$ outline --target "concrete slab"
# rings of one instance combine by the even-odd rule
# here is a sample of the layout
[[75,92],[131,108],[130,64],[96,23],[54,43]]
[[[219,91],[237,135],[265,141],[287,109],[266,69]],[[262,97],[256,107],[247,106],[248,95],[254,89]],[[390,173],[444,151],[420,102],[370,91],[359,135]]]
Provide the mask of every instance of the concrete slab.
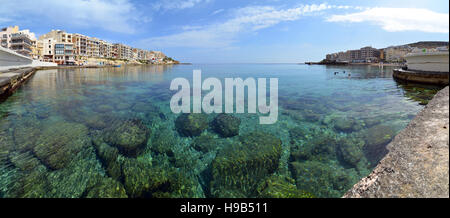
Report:
[[4,78],[0,77],[0,87],[2,87],[9,84],[10,82],[10,78],[8,77],[9,78]]
[[19,76],[23,73],[19,72],[21,73],[4,73],[0,74],[0,78],[13,78],[17,76]]

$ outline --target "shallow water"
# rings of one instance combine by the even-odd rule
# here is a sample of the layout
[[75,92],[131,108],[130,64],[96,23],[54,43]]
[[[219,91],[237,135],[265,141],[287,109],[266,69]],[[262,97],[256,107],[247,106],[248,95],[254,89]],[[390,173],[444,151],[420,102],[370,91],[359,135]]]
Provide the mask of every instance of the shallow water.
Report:
[[[204,65],[151,66],[93,69],[65,69],[40,71],[13,95],[0,104],[0,197],[340,197],[361,178],[367,176],[387,151],[385,147],[395,135],[405,127],[440,88],[406,85],[392,80],[392,68],[368,66],[342,66],[336,67],[287,64],[211,64]],[[192,82],[192,69],[201,69],[204,77],[279,78],[279,121],[272,125],[259,125],[259,114],[235,114],[215,119],[217,114],[182,117],[171,112],[169,105],[173,92],[169,90],[171,79],[183,76]]]

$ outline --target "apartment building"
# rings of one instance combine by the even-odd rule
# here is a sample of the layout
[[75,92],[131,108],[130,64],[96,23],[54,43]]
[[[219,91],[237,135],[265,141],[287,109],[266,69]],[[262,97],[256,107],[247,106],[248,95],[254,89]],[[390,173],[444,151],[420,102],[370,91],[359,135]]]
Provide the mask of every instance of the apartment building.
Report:
[[134,60],[140,60],[139,57],[139,49],[135,48],[132,48],[132,52],[131,57],[132,55],[131,59]]
[[86,57],[87,55],[87,41],[89,37],[86,36],[81,34],[75,33],[77,34],[73,34],[72,38],[72,42],[74,46],[75,55],[77,56],[77,60],[81,58],[82,57]]
[[360,49],[354,50],[348,50],[345,52],[341,52],[329,54],[326,55],[326,59],[329,60],[343,62],[353,62],[357,63],[364,62],[378,62],[380,58],[380,52],[378,49],[368,46]]
[[53,62],[54,60],[54,53],[55,55],[54,45],[56,44],[56,40],[52,38],[43,38],[38,40],[38,45],[39,43],[42,47],[41,54],[41,60],[47,62]]
[[404,57],[410,52],[413,51],[411,50],[413,49],[408,46],[394,46],[384,49],[385,53],[385,57],[386,61],[391,62],[404,62],[406,61]]
[[87,40],[87,56],[90,57],[100,57],[100,40],[96,38],[90,37]]
[[378,62],[378,61],[380,57],[380,52],[378,49],[374,48],[370,47],[372,46],[368,46],[360,49],[360,60],[364,61],[365,62]]
[[52,30],[52,31],[39,37],[39,40],[43,39],[52,38],[57,42],[60,43],[72,43],[72,38],[73,34],[67,33],[65,31],[61,30]]
[[133,52],[131,47],[129,46],[118,43],[114,44],[114,47],[116,58],[120,59],[124,59],[129,60],[133,59]]
[[39,40],[42,45],[43,50],[42,53],[43,57],[43,61],[54,62],[61,65],[65,64],[66,65],[70,65],[75,64],[75,50],[73,40],[73,34],[67,33],[61,30],[52,30],[52,31],[39,37]]
[[107,41],[100,40],[99,43],[99,56],[102,58],[113,58],[113,44],[111,43],[105,42]]
[[79,64],[88,60],[88,58],[108,58],[130,60],[155,60],[159,58],[163,58],[166,56],[161,52],[154,52],[131,47],[120,43],[113,44],[103,40],[93,37],[86,36],[78,33],[70,34],[60,30],[52,30],[52,31],[39,37],[39,39],[36,46],[40,57],[46,61],[53,61],[66,64],[73,61],[77,62]]
[[10,49],[24,56],[33,57],[34,50],[33,47],[36,43],[36,39],[35,34],[27,30],[19,30],[18,25],[13,27],[6,27],[1,29],[0,34],[0,46]]

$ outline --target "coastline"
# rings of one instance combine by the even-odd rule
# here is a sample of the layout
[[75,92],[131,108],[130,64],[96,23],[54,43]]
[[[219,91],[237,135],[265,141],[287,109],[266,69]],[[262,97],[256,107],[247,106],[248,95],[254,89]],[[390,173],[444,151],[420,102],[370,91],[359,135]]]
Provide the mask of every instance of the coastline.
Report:
[[386,148],[390,151],[379,163],[369,176],[365,177],[352,187],[343,197],[346,198],[396,198],[400,197],[405,198],[449,198],[449,192],[449,87],[447,87],[438,92],[425,108],[414,118],[402,132],[397,135],[394,139]]
[[[59,69],[66,69],[89,68],[113,68],[113,65],[91,65],[81,66],[75,65],[73,66],[48,66],[32,67],[16,68],[5,71],[0,72],[0,103],[4,101],[16,91],[20,86],[28,81],[34,74],[36,72],[40,70]],[[131,66],[150,65],[154,65],[158,66],[163,65],[179,65],[176,63],[172,63],[168,64],[163,63],[159,64],[126,64],[123,66]]]
[[[418,110],[415,110],[415,113],[410,115],[413,116],[407,119],[410,120],[415,116],[418,114]],[[370,171],[372,169],[369,169],[365,171],[364,175],[360,175],[362,176],[367,175]],[[29,83],[35,83],[35,80],[38,76],[39,75],[38,73],[37,77],[33,77],[36,78],[32,80],[28,80],[31,82]],[[22,96],[22,91],[21,89],[20,92],[19,96]],[[348,185],[352,185],[357,181],[353,181],[352,184],[348,184]],[[341,196],[339,193],[338,195],[334,197],[339,197]],[[373,70],[377,71],[378,70],[374,68],[371,70]],[[61,66],[61,68],[66,67],[68,66]],[[73,67],[81,67],[79,66],[70,66]],[[23,90],[25,90],[26,93],[27,89],[29,92],[28,88]],[[110,70],[106,70],[103,72],[107,72]],[[109,67],[107,66],[101,66],[104,67]],[[31,78],[32,78],[32,76],[28,77]],[[343,190],[341,191],[345,191],[347,190]],[[143,67],[144,69],[146,68],[144,67]],[[80,71],[83,72],[83,70]],[[121,69],[124,70],[126,69]],[[79,70],[74,70],[77,71]],[[64,82],[66,81],[61,81]],[[15,95],[14,98],[16,97]],[[139,68],[138,66],[137,68]],[[325,68],[324,70],[326,70]],[[101,71],[103,71],[102,69]],[[360,178],[359,176],[358,178]],[[340,193],[342,194],[342,192]]]
[[303,64],[310,65],[345,65],[361,65],[378,66],[382,67],[385,66],[399,67],[403,66],[403,64],[391,63],[382,63],[384,64],[378,63],[352,63],[342,62],[330,63],[312,62],[306,62]]

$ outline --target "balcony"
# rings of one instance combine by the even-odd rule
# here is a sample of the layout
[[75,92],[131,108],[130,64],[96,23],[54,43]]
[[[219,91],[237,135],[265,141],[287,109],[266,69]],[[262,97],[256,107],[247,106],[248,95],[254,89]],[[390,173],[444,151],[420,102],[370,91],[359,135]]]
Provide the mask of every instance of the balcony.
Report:
[[32,43],[30,41],[24,40],[13,40],[11,41],[10,42],[10,46],[28,46],[28,47],[32,46]]
[[30,38],[26,35],[22,34],[12,34],[11,37],[11,41],[19,40],[26,41],[31,43],[31,42]]

